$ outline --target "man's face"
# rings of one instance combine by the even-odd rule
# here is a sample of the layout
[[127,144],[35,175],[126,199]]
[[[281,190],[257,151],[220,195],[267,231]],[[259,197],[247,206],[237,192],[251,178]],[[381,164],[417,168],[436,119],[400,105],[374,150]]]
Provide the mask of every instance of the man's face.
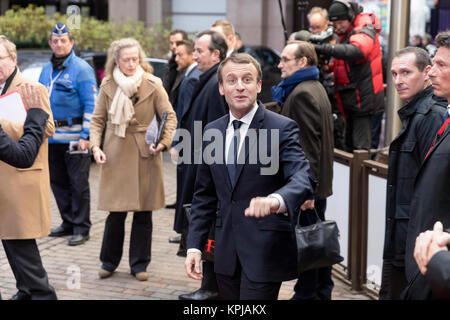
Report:
[[281,59],[278,67],[281,71],[281,79],[286,79],[287,78],[297,71],[305,67],[304,64],[304,59],[295,58],[295,53],[297,46],[294,44],[288,44],[283,50],[281,54]]
[[228,51],[233,49],[235,45],[235,39],[234,35],[226,36],[222,27],[223,26],[218,26],[214,27],[211,27],[210,30],[213,31],[220,33],[223,36],[227,43],[228,49]]
[[336,20],[335,22],[334,20],[335,32],[336,34],[341,35],[346,33],[348,29],[351,25],[351,22],[348,20]]
[[195,44],[193,57],[194,61],[196,61],[198,65],[197,67],[201,72],[205,72],[219,62],[220,62],[218,50],[211,52],[208,47],[210,43],[211,37],[210,35],[204,35],[197,39]]
[[427,75],[432,66],[426,66],[422,72],[416,67],[416,58],[414,53],[408,53],[394,58],[391,65],[391,73],[393,78],[393,82],[398,93],[401,99],[408,102],[416,95],[422,91],[427,87],[429,78]]
[[138,47],[134,46],[135,47],[126,47],[121,49],[120,51],[119,58],[117,62],[119,68],[122,72],[124,74],[127,76],[133,76],[136,72],[139,65],[139,51]]
[[176,34],[169,36],[170,46],[171,53],[175,55],[176,53],[176,42],[184,40],[183,39],[183,35],[180,33],[176,33]]
[[175,60],[178,66],[178,69],[181,70],[188,68],[193,62],[194,64],[193,57],[193,53],[189,54],[185,45],[178,45],[176,49],[176,53]]
[[318,34],[326,30],[328,26],[327,22],[320,13],[316,13],[312,15],[311,14],[309,21],[310,26],[310,30],[312,34]]
[[257,94],[261,91],[261,80],[257,81],[258,74],[257,70],[253,64],[247,64],[235,63],[230,61],[223,66],[221,75],[222,79],[222,83],[219,83],[219,90],[221,95],[225,96],[225,99],[233,115],[239,119],[248,113],[254,106],[257,98]]
[[434,63],[428,74],[431,80],[435,95],[437,96],[446,98],[450,102],[450,49],[446,47],[440,47],[437,52],[433,60]]
[[3,44],[0,44],[0,83],[4,83],[9,77],[13,72],[16,66],[16,59],[13,59],[9,54]]
[[74,41],[70,39],[69,35],[58,36],[52,35],[50,40],[49,41],[49,45],[54,53],[55,57],[63,57],[68,55],[71,51],[73,47]]

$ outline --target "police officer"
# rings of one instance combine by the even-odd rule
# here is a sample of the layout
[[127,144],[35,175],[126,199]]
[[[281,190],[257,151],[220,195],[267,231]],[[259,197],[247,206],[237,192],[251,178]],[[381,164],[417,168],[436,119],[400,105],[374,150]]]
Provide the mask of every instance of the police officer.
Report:
[[68,28],[60,22],[55,25],[50,36],[49,44],[53,52],[51,59],[43,68],[39,81],[46,86],[49,92],[51,107],[55,121],[56,130],[54,136],[49,139],[49,162],[51,186],[63,221],[60,226],[52,230],[50,235],[55,237],[67,235],[72,235],[68,245],[80,245],[89,239],[90,221],[90,192],[88,179],[90,165],[89,142],[89,127],[95,99],[97,95],[97,86],[94,72],[87,62],[74,55],[74,39]]

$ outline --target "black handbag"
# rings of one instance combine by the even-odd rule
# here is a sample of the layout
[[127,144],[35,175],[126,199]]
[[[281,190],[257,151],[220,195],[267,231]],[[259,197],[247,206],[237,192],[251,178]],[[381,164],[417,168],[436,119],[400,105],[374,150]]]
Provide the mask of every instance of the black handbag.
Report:
[[[204,250],[202,250],[202,259],[207,261],[214,262],[214,250],[215,244],[214,246],[215,238],[215,218],[209,231],[206,245],[205,246]],[[183,204],[183,209],[185,213],[187,218],[188,224],[189,226],[191,219],[191,204]]]
[[[301,212],[299,213],[295,230],[298,254],[298,269],[300,273],[308,270],[330,266],[336,263],[343,261],[343,257],[340,255],[339,232],[336,222],[331,220],[322,221],[319,217],[316,210],[314,208],[314,212],[316,216],[316,221],[314,224],[307,226],[300,226],[299,220]],[[305,214],[311,214],[309,213],[302,213]]]

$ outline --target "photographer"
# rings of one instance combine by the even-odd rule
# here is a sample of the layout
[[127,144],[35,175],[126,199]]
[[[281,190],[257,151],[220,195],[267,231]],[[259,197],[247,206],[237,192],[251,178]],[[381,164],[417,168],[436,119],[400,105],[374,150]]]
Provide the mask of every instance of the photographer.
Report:
[[[345,150],[345,119],[339,110],[335,96],[335,89],[333,72],[330,72],[329,65],[332,58],[322,55],[318,55],[318,66],[320,73],[319,81],[321,82],[325,89],[332,107],[334,126],[334,144],[335,148]],[[328,17],[328,13],[326,9],[318,7],[313,7],[308,15],[310,33],[306,31],[300,31],[295,34],[295,40],[307,41],[316,44],[334,44],[337,42],[338,38],[334,31],[333,27],[330,23]]]
[[329,9],[329,16],[335,27],[335,32],[339,37],[338,44],[323,43],[319,44],[314,44],[317,54],[327,57],[335,57],[334,61],[330,63],[331,70],[334,74],[337,104],[343,116],[347,119],[346,130],[346,150],[350,152],[356,149],[364,149],[369,150],[371,146],[371,128],[372,116],[379,114],[384,110],[384,93],[380,44],[378,35],[381,30],[381,24],[379,18],[374,13],[362,13],[363,9],[360,5],[342,0],[333,2]]

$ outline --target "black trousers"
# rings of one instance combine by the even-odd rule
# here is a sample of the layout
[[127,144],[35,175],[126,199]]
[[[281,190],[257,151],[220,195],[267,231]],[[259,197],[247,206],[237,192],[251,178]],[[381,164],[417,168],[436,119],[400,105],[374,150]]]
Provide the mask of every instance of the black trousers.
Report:
[[225,300],[277,300],[279,292],[281,286],[281,282],[255,282],[250,280],[243,270],[239,260],[234,276],[228,276],[220,274],[216,274],[217,282],[219,290],[220,299]]
[[379,300],[401,300],[401,296],[403,291],[407,288],[408,284],[405,272],[405,266],[397,266],[392,263],[392,261],[384,260],[382,268],[382,281],[380,290],[379,295]]
[[74,234],[79,234],[88,235],[91,226],[90,217],[90,199],[89,174],[91,159],[90,154],[68,154],[69,144],[49,144],[49,163],[51,187],[59,210],[63,221],[62,227],[69,230],[72,230]]
[[202,274],[203,276],[201,284],[201,289],[208,290],[208,291],[217,292],[219,291],[216,277],[216,273],[214,271],[214,263],[209,261],[203,261],[202,264]]
[[[331,296],[334,285],[332,278],[332,266],[322,268],[314,269],[299,273],[299,278],[294,288],[295,293],[292,299],[295,300],[315,300],[316,298],[323,299],[331,299]],[[300,220],[300,225],[307,226],[315,223],[315,215],[311,209],[301,213]],[[325,220],[326,200],[327,199],[315,200],[315,207],[320,219]]]
[[372,116],[357,117],[353,116],[349,116],[346,121],[346,144],[347,150],[345,151],[352,152],[355,150],[360,149],[369,150],[371,146],[372,126]]
[[[134,212],[130,239],[129,258],[130,269],[133,275],[140,272],[145,272],[151,260],[152,224],[152,211],[143,211],[141,212]],[[112,272],[118,267],[122,256],[125,231],[125,220],[127,216],[127,212],[111,212],[106,220],[104,233],[100,257],[103,269]]]
[[7,258],[16,280],[16,286],[19,291],[28,295],[30,295],[32,300],[56,300],[57,298],[54,288],[49,283],[47,274],[43,266],[40,254],[35,239],[28,239],[24,240],[2,240],[2,242]]

